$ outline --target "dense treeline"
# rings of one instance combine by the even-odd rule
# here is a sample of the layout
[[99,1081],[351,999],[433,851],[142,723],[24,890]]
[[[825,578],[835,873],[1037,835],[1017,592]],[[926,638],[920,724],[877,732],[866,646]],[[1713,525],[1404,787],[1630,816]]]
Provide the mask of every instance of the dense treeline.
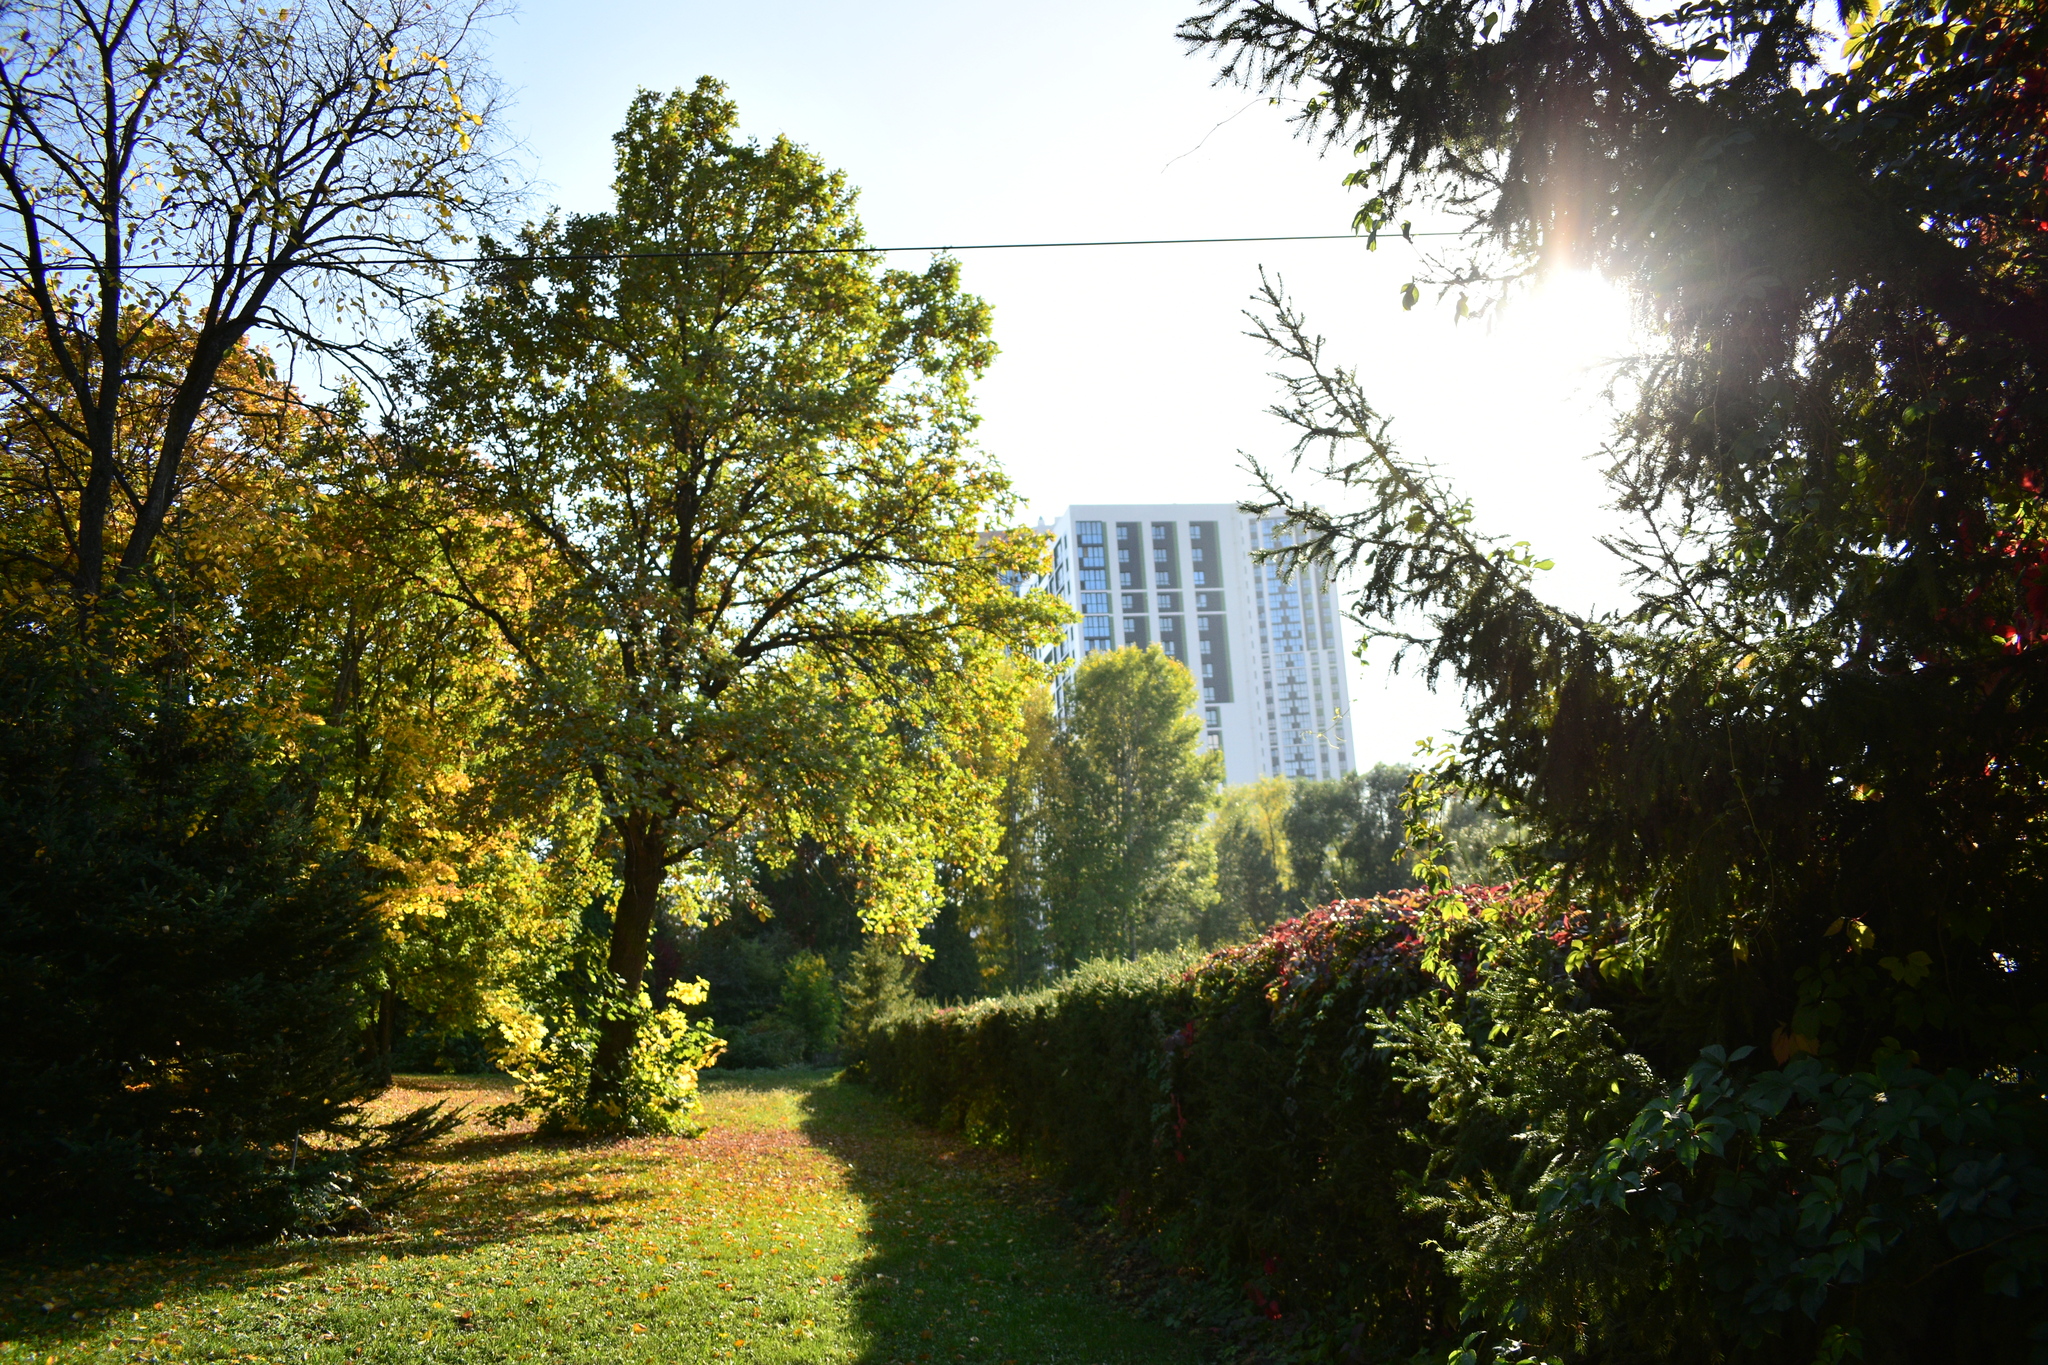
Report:
[[[586,1132],[688,1130],[698,1069],[716,1056],[703,962],[656,954],[656,921],[697,928],[770,901],[816,864],[850,887],[842,932],[880,944],[888,1002],[948,883],[985,878],[997,858],[996,798],[1018,744],[1032,652],[1061,609],[1005,585],[1037,564],[1038,544],[1003,532],[1007,484],[972,444],[971,381],[991,356],[987,313],[948,260],[908,273],[846,251],[863,240],[845,181],[790,141],[748,142],[718,84],[637,99],[619,136],[615,209],[492,236],[501,168],[486,142],[490,92],[466,15],[404,3],[276,11],[112,1],[24,7],[0,66],[9,232],[0,248],[0,845],[0,1001],[8,1034],[0,1140],[6,1236],[234,1237],[345,1224],[398,1191],[387,1160],[445,1125],[431,1110],[372,1126],[362,1110],[396,1063],[496,1063],[521,1083],[513,1111]],[[778,969],[780,1010],[815,1049],[837,1035],[840,989],[817,954]],[[427,255],[463,227],[483,228],[480,265],[453,297]],[[363,381],[319,402],[285,377],[309,356]],[[412,329],[394,342],[369,321],[392,307]],[[160,260],[131,270],[126,245],[144,236]],[[96,100],[111,70],[129,103]]]

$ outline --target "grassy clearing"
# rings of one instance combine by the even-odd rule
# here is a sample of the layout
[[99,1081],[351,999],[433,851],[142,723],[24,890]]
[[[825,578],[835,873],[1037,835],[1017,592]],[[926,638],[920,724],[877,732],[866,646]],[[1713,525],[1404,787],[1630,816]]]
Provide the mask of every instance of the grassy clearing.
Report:
[[[215,1253],[0,1264],[0,1365],[47,1365],[55,1361],[440,1362],[786,1361],[974,1365],[1198,1361],[1204,1353],[1197,1340],[1130,1317],[1113,1303],[1044,1192],[1009,1165],[910,1124],[868,1092],[815,1071],[706,1079],[707,1137],[574,1147],[537,1144],[529,1134],[470,1125],[442,1143],[428,1163],[434,1181],[400,1226],[365,1235]],[[393,1107],[435,1097],[482,1104],[500,1098],[480,1082],[413,1077],[386,1098]]]

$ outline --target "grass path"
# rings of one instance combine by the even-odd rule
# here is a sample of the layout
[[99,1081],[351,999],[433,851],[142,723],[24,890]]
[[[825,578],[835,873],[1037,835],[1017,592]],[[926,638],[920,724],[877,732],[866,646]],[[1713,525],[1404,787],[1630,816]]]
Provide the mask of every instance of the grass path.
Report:
[[[431,1153],[432,1186],[407,1209],[405,1225],[372,1234],[199,1255],[159,1255],[51,1265],[0,1263],[0,1365],[130,1361],[349,1362],[857,1362],[861,1365],[1166,1365],[1203,1359],[1197,1340],[1130,1317],[1112,1302],[1043,1191],[1002,1162],[911,1124],[868,1092],[815,1071],[706,1079],[707,1137],[568,1148],[470,1124]],[[413,1077],[386,1098],[394,1107],[432,1098],[489,1103],[499,1097],[470,1081]]]

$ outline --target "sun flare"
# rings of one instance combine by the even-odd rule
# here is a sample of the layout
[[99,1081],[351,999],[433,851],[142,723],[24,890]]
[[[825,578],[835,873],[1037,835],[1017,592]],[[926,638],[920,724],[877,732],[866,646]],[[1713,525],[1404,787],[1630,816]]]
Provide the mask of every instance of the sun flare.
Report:
[[1491,338],[1503,353],[1503,360],[1530,377],[1553,381],[1590,378],[1638,348],[1628,296],[1621,287],[1588,270],[1553,269],[1544,271],[1531,285],[1504,301],[1494,321]]

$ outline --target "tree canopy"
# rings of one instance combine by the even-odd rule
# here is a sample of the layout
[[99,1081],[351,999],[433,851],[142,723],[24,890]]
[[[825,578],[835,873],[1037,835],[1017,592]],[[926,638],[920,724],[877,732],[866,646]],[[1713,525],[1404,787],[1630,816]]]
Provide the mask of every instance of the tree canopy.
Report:
[[[991,866],[998,766],[1016,746],[1022,674],[1002,661],[1031,648],[1058,608],[1009,591],[1003,575],[1036,568],[1037,544],[996,534],[1010,495],[1002,475],[973,449],[969,382],[992,358],[986,306],[958,289],[958,265],[943,258],[921,273],[882,269],[867,255],[846,183],[791,141],[740,141],[732,101],[708,78],[686,93],[638,96],[617,139],[616,209],[532,225],[510,244],[489,243],[471,296],[423,329],[416,418],[403,439],[410,512],[441,539],[453,597],[494,624],[515,658],[534,741],[594,783],[622,861],[608,969],[628,1001],[641,990],[654,914],[671,871],[685,864],[731,874],[741,849],[788,850],[807,838],[853,862],[876,930],[913,931],[935,908],[940,863],[977,873]],[[634,1034],[623,1013],[604,1026],[591,1092],[602,1100]]]
[[1194,938],[1213,899],[1213,852],[1200,833],[1221,772],[1220,755],[1201,746],[1196,685],[1188,669],[1157,648],[1131,648],[1095,653],[1082,661],[1071,678],[1067,715],[1055,741],[1045,805],[1045,855],[1041,877],[1054,958],[1062,969],[1101,955],[1127,958]]
[[1901,1034],[1891,999],[1903,983],[1871,966],[1854,1009],[1828,1012],[1800,973],[1839,946],[1841,920],[1898,963],[1919,952],[1942,966],[1910,1035],[1928,1057],[2022,1060],[2041,1040],[2043,745],[2042,674],[2048,555],[2043,519],[2043,125],[2027,74],[2043,40],[2016,6],[1903,4],[1848,14],[1845,47],[1812,6],[1738,0],[1648,13],[1623,4],[1229,3],[1208,6],[1182,29],[1238,78],[1305,93],[1303,128],[1359,148],[1363,227],[1383,230],[1419,201],[1469,215],[1471,253],[1443,284],[1474,297],[1542,268],[1590,267],[1628,287],[1657,346],[1625,369],[1608,476],[1640,531],[1617,542],[1638,591],[1632,608],[1595,619],[1544,602],[1532,553],[1476,535],[1461,496],[1404,455],[1356,375],[1331,361],[1302,313],[1269,285],[1261,332],[1292,368],[1284,414],[1301,435],[1295,455],[1364,497],[1335,507],[1285,490],[1285,469],[1265,469],[1270,495],[1316,530],[1309,551],[1362,567],[1356,614],[1383,633],[1404,612],[1426,617],[1425,665],[1454,675],[1474,704],[1461,772],[1531,828],[1564,893],[1629,921],[1629,951],[1718,1000],[1686,1034],[1768,1040],[1775,1026],[1849,1059]]

